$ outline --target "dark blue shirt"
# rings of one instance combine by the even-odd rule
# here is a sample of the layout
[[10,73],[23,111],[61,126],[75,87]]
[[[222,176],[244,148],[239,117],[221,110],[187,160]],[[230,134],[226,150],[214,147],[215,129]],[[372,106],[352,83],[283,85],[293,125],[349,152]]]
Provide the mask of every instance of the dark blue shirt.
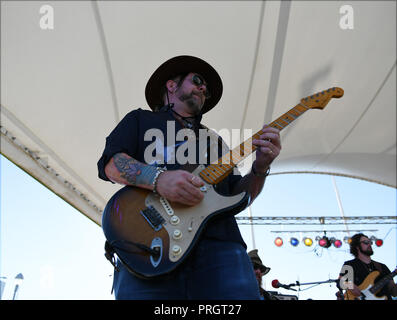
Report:
[[[106,145],[103,153],[98,162],[98,167],[99,177],[104,180],[110,181],[105,173],[105,167],[112,157],[118,153],[125,153],[137,160],[143,163],[165,167],[169,170],[176,170],[181,168],[176,155],[178,149],[184,142],[176,139],[175,133],[184,128],[180,122],[176,120],[171,110],[167,109],[157,112],[138,109],[127,114],[110,134],[106,139]],[[201,236],[207,238],[225,241],[232,241],[241,243],[245,248],[247,247],[242,237],[234,216],[226,213],[212,219],[207,224]],[[216,186],[216,191],[224,195],[230,194],[233,187],[242,177],[241,175],[229,174],[225,179]],[[154,150],[162,150],[161,158],[164,162],[158,161],[154,153],[146,151],[153,150],[154,143],[158,148]],[[162,133],[163,141],[148,133],[154,133],[152,129],[159,129]],[[196,163],[202,163],[201,160],[199,152],[196,152]],[[167,136],[167,126],[172,129],[174,125],[175,131],[169,131],[170,136]],[[152,163],[146,161],[148,155],[152,155]],[[207,157],[208,161],[213,160]],[[145,151],[147,152],[145,160]]]

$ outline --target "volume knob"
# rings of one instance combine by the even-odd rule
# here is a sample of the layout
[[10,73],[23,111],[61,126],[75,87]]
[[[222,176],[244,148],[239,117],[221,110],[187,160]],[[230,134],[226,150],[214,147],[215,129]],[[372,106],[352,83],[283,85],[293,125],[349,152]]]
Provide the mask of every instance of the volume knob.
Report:
[[174,215],[174,216],[171,217],[170,221],[172,225],[177,225],[180,221],[179,217]]
[[172,248],[172,253],[175,255],[179,255],[182,251],[180,246],[176,245],[175,244]]
[[179,229],[175,229],[177,230],[174,230],[173,234],[173,238],[176,240],[182,238],[182,233]]

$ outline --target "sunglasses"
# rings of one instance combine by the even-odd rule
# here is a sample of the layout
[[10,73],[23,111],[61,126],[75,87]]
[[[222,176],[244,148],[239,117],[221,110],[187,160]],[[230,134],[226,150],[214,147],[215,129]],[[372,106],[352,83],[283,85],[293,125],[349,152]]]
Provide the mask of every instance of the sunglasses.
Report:
[[212,96],[211,95],[208,89],[207,84],[199,75],[195,74],[194,73],[191,80],[194,85],[198,87],[205,85],[205,89],[204,94],[205,98],[208,99]]
[[372,241],[365,240],[363,241],[360,242],[363,243],[366,245],[371,245],[374,243]]

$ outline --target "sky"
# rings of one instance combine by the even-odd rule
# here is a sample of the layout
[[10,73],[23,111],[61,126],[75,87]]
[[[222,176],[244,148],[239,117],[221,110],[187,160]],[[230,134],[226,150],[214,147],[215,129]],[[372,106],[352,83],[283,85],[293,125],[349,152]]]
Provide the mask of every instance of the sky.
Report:
[[[21,272],[24,278],[17,293],[17,300],[114,300],[111,290],[113,268],[104,256],[104,236],[101,228],[2,156],[0,156],[0,202],[0,276],[5,284],[2,299],[7,300],[12,299],[15,287],[14,277]],[[323,250],[315,242],[311,248],[300,243],[296,248],[290,245],[289,238],[293,236],[298,238],[322,236],[324,232],[310,232],[327,230],[327,236],[342,239],[347,235],[345,225],[328,226],[324,225],[309,226],[280,224],[271,226],[261,225],[253,226],[254,242],[263,263],[272,269],[263,277],[265,290],[296,296],[301,300],[335,300],[336,284],[323,283],[315,286],[307,283],[321,282],[337,278],[344,261],[353,259],[345,242],[340,249],[332,247]],[[262,192],[251,207],[252,216],[283,216],[300,217],[341,216],[332,177],[328,175],[302,174],[269,175]],[[396,189],[352,178],[334,177],[345,216],[396,216]],[[349,230],[361,230],[369,236],[373,235],[385,241],[382,247],[373,246],[374,254],[372,258],[387,265],[391,271],[397,266],[397,256],[396,225],[369,224],[365,225],[347,225]],[[240,229],[249,251],[254,248],[251,225],[240,225]],[[272,288],[271,283],[275,278],[284,284],[300,282],[299,291]],[[284,241],[283,247],[276,247],[273,240],[280,235]],[[237,216],[248,216],[247,210]],[[351,231],[350,236],[358,232]]]

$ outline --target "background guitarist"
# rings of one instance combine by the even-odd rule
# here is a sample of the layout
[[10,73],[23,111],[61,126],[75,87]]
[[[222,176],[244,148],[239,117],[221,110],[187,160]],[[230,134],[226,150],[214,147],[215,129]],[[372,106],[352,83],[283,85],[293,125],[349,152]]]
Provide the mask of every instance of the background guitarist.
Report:
[[[145,141],[144,136],[147,131],[154,128],[161,130],[165,136],[172,134],[176,135],[179,129],[189,128],[196,132],[202,128],[200,123],[202,116],[217,104],[222,94],[222,82],[217,72],[206,62],[198,58],[190,56],[177,56],[163,63],[153,74],[147,83],[145,93],[148,104],[153,111],[138,109],[127,114],[106,139],[106,147],[98,163],[99,177],[104,180],[125,185],[129,185],[150,190],[171,201],[193,206],[203,200],[203,195],[199,188],[205,184],[199,177],[180,169],[177,157],[174,163],[167,163],[167,157],[174,154],[181,143],[167,146],[165,137],[164,142],[158,141],[164,151],[166,172],[154,163],[147,163],[144,156],[145,150],[152,141]],[[128,272],[122,263],[118,262],[119,271],[114,274],[114,287],[116,299],[259,299],[259,291],[250,260],[246,252],[246,245],[243,240],[233,215],[220,216],[209,221],[199,241],[184,263],[169,275],[160,279],[141,279]],[[249,193],[252,202],[262,190],[270,165],[279,154],[281,148],[279,130],[265,126],[259,139],[252,142],[257,147],[255,160],[250,173],[245,176],[231,174],[216,186],[219,193],[236,194],[245,191]],[[167,123],[174,123],[175,132],[167,132]]]
[[[390,274],[391,272],[386,265],[375,261],[371,259],[373,252],[371,244],[373,243],[367,236],[361,233],[357,233],[351,238],[350,247],[350,252],[355,258],[355,259],[344,262],[344,266],[351,266],[353,270],[353,284],[354,288],[350,291],[357,297],[359,297],[362,291],[358,288],[372,271],[379,271],[380,275],[376,278],[379,280],[385,276]],[[393,296],[397,296],[397,285],[391,280],[375,295],[379,297],[386,296],[389,300]],[[343,266],[339,278],[345,275]],[[337,286],[339,287],[339,282],[337,282]]]

